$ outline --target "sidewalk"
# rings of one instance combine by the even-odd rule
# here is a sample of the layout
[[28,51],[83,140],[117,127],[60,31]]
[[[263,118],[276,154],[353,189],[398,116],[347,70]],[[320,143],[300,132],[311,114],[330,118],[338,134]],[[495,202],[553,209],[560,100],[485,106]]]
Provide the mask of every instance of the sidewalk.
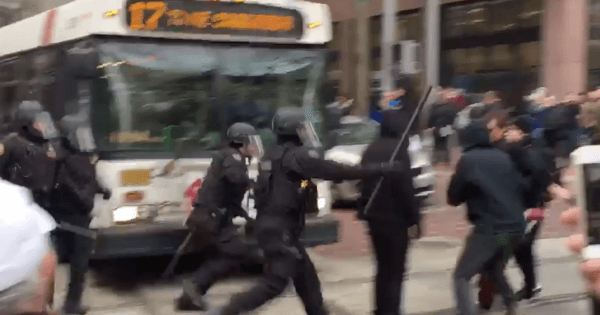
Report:
[[[411,249],[409,262],[407,279],[405,283],[404,310],[407,314],[454,314],[451,276],[462,247],[462,240],[443,238],[426,238],[415,243]],[[550,309],[552,314],[586,314],[587,302],[584,295],[584,285],[577,268],[577,258],[568,251],[565,246],[566,239],[544,239],[537,242],[537,251],[540,263],[538,272],[543,291],[540,297],[534,302],[521,302],[520,309],[527,314],[547,314]],[[375,272],[371,256],[348,259],[337,259],[327,258],[311,252],[324,287],[323,291],[328,304],[333,306],[333,311],[342,314],[369,314],[372,309],[372,279]],[[512,261],[506,272],[514,289],[521,287],[521,276],[520,271]]]

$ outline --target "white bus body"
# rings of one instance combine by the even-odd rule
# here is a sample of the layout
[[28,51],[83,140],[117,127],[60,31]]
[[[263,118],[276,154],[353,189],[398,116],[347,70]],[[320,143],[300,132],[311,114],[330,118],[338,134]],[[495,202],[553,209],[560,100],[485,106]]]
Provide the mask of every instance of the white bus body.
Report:
[[[332,24],[329,8],[322,4],[291,0],[249,0],[234,4],[240,6],[258,4],[296,10],[302,18],[302,36],[298,38],[193,33],[166,31],[133,30],[127,22],[128,4],[136,2],[188,5],[194,1],[175,1],[77,0],[68,4],[1,28],[0,71],[6,73],[0,81],[0,98],[4,116],[22,100],[36,98],[48,107],[56,120],[69,111],[81,100],[68,94],[73,84],[80,84],[79,79],[73,79],[64,67],[72,61],[62,55],[81,42],[91,43],[90,49],[99,56],[97,67],[102,76],[86,79],[91,89],[91,121],[98,146],[100,160],[96,167],[100,180],[112,190],[112,198],[106,202],[98,195],[93,213],[92,228],[99,230],[93,257],[100,258],[172,254],[187,234],[185,227],[184,192],[196,179],[203,179],[211,161],[210,154],[185,154],[175,161],[171,150],[164,149],[158,128],[136,128],[136,123],[162,127],[192,122],[192,129],[205,134],[199,143],[220,142],[225,126],[219,125],[222,115],[229,115],[229,109],[239,108],[229,104],[229,90],[259,90],[252,100],[253,104],[273,104],[272,99],[262,97],[274,88],[279,100],[291,100],[291,88],[301,89],[296,98],[313,109],[320,105],[315,100],[319,71],[324,75],[324,67],[317,61],[324,44],[332,39]],[[309,245],[332,243],[337,240],[337,221],[330,215],[331,201],[329,182],[319,182],[319,213],[308,219],[305,240]],[[208,71],[198,70],[198,81],[207,80],[205,86],[188,79],[189,88],[167,90],[192,70],[212,66]],[[255,55],[269,59],[269,52],[285,61],[273,73],[259,62],[253,63],[258,57],[243,52],[257,49]],[[236,60],[251,60],[240,65],[221,59],[230,54]],[[297,64],[301,58],[309,59],[306,74]],[[147,91],[142,88],[164,79],[168,81]],[[206,126],[215,121],[218,130],[211,133]],[[188,110],[187,115],[176,112],[180,103]],[[155,120],[143,118],[150,106]],[[256,163],[252,164],[250,174],[253,178],[257,175]],[[266,83],[246,83],[262,76]],[[251,215],[256,214],[249,200],[244,200],[244,208],[249,203]],[[181,59],[173,57],[175,51],[181,51]],[[167,100],[162,103],[157,99],[165,95]],[[282,83],[290,90],[279,90]],[[163,77],[169,70],[176,74]],[[206,151],[214,151],[217,145],[213,145]],[[134,109],[133,100],[141,104]],[[247,63],[254,69],[244,70]],[[136,77],[134,70],[144,74]],[[267,82],[277,83],[269,88]],[[163,123],[163,119],[169,119],[170,123]],[[143,140],[131,140],[133,136]],[[171,169],[166,166],[173,161]]]

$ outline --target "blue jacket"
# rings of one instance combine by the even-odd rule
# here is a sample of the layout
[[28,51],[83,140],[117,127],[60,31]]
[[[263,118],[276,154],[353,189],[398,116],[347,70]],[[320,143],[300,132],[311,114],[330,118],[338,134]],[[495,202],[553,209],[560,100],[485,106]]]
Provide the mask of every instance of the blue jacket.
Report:
[[[383,120],[383,114],[381,109],[379,110],[375,110],[371,111],[370,116],[371,119],[381,124]],[[397,100],[393,101],[391,101],[389,105],[392,107],[400,107],[402,106],[402,102]]]
[[544,127],[544,119],[548,111],[548,108],[544,108],[538,109],[529,108],[528,110],[528,114],[530,118],[530,122],[532,126],[532,130],[541,129],[545,128]]

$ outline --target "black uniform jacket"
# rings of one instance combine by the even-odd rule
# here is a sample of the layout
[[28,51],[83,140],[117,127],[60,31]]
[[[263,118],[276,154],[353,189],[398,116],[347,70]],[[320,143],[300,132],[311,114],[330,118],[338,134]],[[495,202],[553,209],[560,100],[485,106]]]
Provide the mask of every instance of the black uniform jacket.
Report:
[[247,217],[247,213],[241,206],[244,197],[249,185],[248,169],[244,158],[237,149],[228,147],[219,151],[212,161],[209,169],[202,183],[202,188],[199,192],[194,204],[196,210],[199,206],[203,206],[220,209],[227,209],[229,216],[225,221],[229,221],[234,217],[238,216]]

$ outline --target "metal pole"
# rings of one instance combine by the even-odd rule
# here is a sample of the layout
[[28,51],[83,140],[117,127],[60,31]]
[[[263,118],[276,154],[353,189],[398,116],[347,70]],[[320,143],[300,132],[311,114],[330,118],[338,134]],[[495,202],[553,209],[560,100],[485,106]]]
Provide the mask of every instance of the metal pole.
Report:
[[381,68],[382,72],[382,91],[391,91],[395,88],[393,80],[393,71],[394,67],[393,60],[393,46],[396,41],[395,35],[396,13],[398,11],[397,6],[397,0],[384,0],[383,3],[382,23],[381,46],[381,60],[382,64]]
[[370,50],[369,39],[369,6],[367,0],[356,0],[357,22],[357,43],[356,43],[358,59],[357,66],[357,84],[356,88],[357,94],[356,99],[357,103],[360,107],[363,114],[368,114],[369,106],[370,77],[369,68],[369,55]]
[[440,13],[440,0],[427,0],[425,10],[425,23],[424,28],[426,32],[425,46],[426,62],[426,86],[431,86],[435,87],[439,86],[439,80],[440,48],[440,22],[441,18]]

